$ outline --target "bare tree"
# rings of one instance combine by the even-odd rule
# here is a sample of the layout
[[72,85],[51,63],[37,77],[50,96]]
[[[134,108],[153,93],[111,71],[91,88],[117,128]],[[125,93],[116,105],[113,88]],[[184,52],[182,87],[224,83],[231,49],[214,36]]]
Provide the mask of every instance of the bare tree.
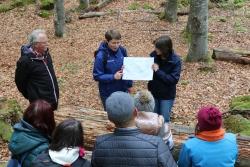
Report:
[[64,0],[55,0],[55,16],[54,20],[55,34],[58,37],[63,37],[65,24],[65,15],[64,4]]
[[177,0],[167,0],[165,8],[165,17],[167,21],[172,22],[176,22],[177,20]]
[[79,0],[80,4],[80,9],[85,9],[89,7],[89,0]]
[[190,11],[189,16],[190,28],[189,30],[191,34],[191,42],[189,47],[189,51],[187,57],[187,61],[206,61],[208,58],[208,0],[191,0],[190,3]]

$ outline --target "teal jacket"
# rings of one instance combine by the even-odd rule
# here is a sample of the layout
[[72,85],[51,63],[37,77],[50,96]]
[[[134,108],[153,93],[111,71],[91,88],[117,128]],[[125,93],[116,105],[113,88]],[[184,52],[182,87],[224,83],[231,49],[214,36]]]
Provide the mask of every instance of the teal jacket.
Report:
[[223,139],[216,141],[211,142],[205,141],[195,137],[186,141],[187,142],[183,144],[179,157],[178,164],[179,167],[234,167],[234,165],[236,161],[238,153],[238,150],[236,141],[236,137],[235,135],[230,133],[226,133]]
[[48,150],[49,140],[49,138],[45,136],[40,132],[37,130],[32,126],[23,120],[21,120],[20,123],[15,124],[13,128],[14,130],[8,146],[13,158],[20,160],[22,156],[26,156],[25,157],[22,164],[23,167],[30,167],[31,163],[39,154],[44,152]]

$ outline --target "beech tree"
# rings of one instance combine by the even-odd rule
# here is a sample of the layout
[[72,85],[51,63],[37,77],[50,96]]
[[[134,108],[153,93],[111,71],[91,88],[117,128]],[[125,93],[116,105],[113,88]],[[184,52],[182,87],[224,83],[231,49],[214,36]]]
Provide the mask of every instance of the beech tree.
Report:
[[63,37],[64,33],[65,25],[65,15],[64,4],[64,0],[55,0],[55,14],[54,21],[55,35],[58,37]]
[[176,22],[177,20],[177,0],[167,0],[165,7],[165,17],[167,21],[172,22]]
[[190,10],[188,22],[189,22],[189,30],[191,37],[191,42],[189,47],[189,51],[187,57],[187,61],[192,61],[190,62],[197,61],[206,61],[208,58],[208,0],[190,0]]

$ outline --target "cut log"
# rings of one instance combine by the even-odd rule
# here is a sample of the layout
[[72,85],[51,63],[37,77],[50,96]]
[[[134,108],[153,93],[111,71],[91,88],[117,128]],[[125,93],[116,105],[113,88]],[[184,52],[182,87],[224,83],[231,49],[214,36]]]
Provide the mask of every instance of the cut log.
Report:
[[230,49],[220,48],[215,48],[214,50],[213,48],[213,53],[212,58],[218,60],[227,61],[231,61],[236,63],[245,64],[250,64],[250,51],[243,51]]
[[[89,151],[91,151],[95,142],[96,137],[103,134],[112,133],[114,129],[114,125],[110,122],[108,120],[106,112],[90,109],[86,109],[81,107],[75,106],[67,106],[63,107],[60,107],[58,111],[56,112],[55,113],[55,118],[57,122],[60,122],[66,119],[73,118],[78,120],[81,121],[84,129],[84,134],[85,148]],[[183,143],[187,140],[190,135],[193,135],[194,131],[194,127],[190,127],[181,125],[176,125],[172,124],[171,126],[175,147],[176,157],[178,160],[179,150],[181,147],[182,143]],[[249,161],[250,153],[250,137],[237,135],[237,139],[239,151],[239,159],[242,163],[243,159],[245,163],[245,161]],[[92,152],[88,152],[89,156],[88,156],[90,159],[91,153]]]
[[[96,10],[95,7],[90,7],[90,8],[83,10],[78,18],[81,19],[91,18],[94,17],[98,17],[106,15],[116,14],[125,13],[137,13],[135,12],[148,13],[157,14],[157,15],[161,13],[161,11],[151,10],[131,10],[111,12],[92,12]],[[181,11],[176,14],[180,16],[184,15],[188,15],[188,11]]]
[[108,120],[106,112],[91,109],[87,109],[75,106],[66,106],[64,107],[60,107],[58,111],[56,113],[55,111],[55,116],[56,122],[60,122],[66,119],[73,118],[82,122],[82,124],[84,131],[84,139],[85,145],[84,145],[86,149],[90,150],[92,149],[95,142],[96,137],[100,135],[108,133],[113,131],[114,127],[114,125]]
[[103,16],[109,13],[101,12],[87,12],[89,13],[84,13],[84,14],[79,16],[79,19],[83,19],[87,18],[98,17]]

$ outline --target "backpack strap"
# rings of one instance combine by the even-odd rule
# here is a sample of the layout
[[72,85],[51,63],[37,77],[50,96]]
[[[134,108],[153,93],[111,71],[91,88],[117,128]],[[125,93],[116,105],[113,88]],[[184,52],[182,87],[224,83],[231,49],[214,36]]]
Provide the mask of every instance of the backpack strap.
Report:
[[[106,52],[108,51],[103,51],[104,55],[103,53],[103,59],[102,60],[104,68],[105,69],[108,59],[108,55],[110,55]],[[122,46],[120,47],[122,55],[125,57],[127,57],[127,53],[125,49],[126,48],[123,48]],[[95,58],[96,56],[97,55],[99,51],[97,49],[94,54],[95,54]]]

